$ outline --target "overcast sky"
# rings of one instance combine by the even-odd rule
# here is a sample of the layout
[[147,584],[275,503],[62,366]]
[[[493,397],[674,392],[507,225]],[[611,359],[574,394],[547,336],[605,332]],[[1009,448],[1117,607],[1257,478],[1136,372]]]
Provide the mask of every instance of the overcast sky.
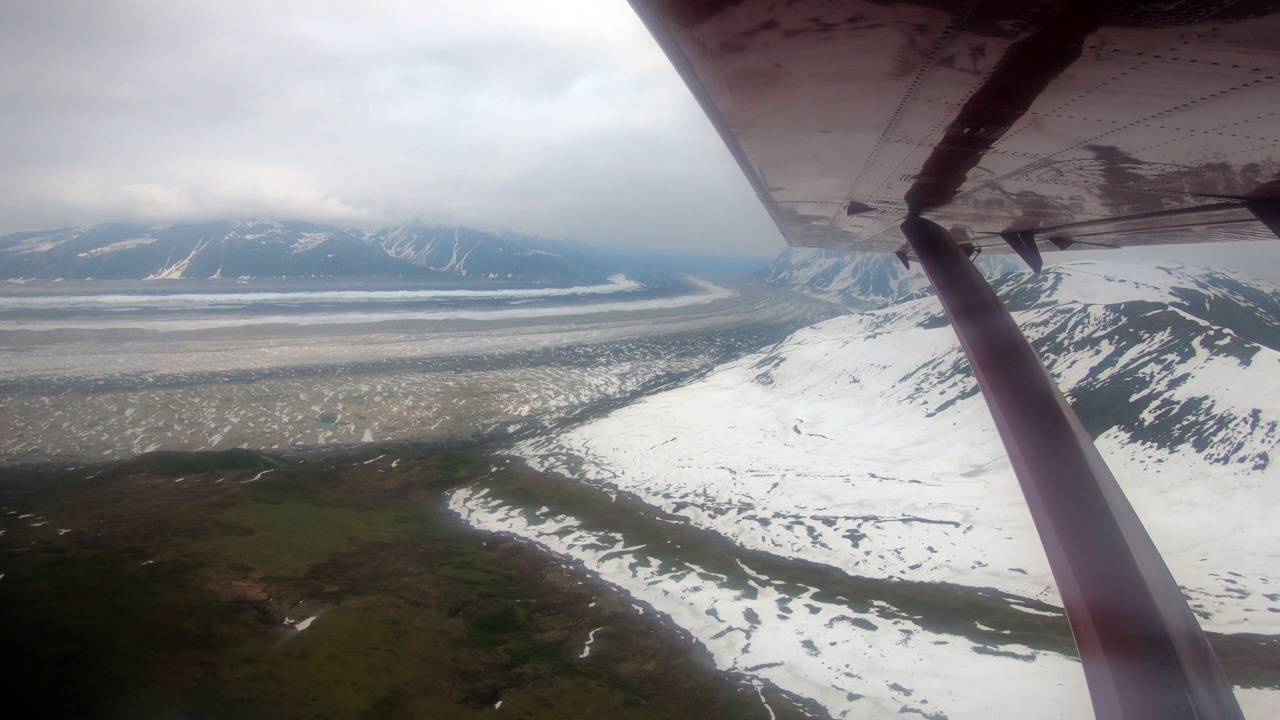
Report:
[[421,220],[571,238],[602,245],[627,244],[769,257],[784,248],[781,238],[701,111],[625,0],[449,0],[363,1],[7,0],[0,10],[0,232],[117,220],[164,223],[182,219],[244,217],[304,219],[364,227]]
[[[364,228],[423,220],[616,245],[771,258],[785,245],[723,144],[665,57],[624,0],[0,0],[0,233],[108,221],[168,222],[217,218],[303,219]],[[1215,261],[1280,283],[1279,244],[1190,255],[1189,262]],[[1157,255],[1125,254],[1127,259],[1181,258],[1184,252],[1165,247]]]

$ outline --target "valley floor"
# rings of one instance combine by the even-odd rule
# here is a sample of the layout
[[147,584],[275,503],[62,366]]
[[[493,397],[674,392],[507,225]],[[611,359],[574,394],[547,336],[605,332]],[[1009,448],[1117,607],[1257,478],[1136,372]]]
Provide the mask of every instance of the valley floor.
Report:
[[[409,311],[373,292],[365,302],[338,313],[325,303],[309,312],[284,313],[266,325],[258,322],[278,311],[250,312],[222,296],[201,297],[215,309],[193,317],[149,306],[128,295],[91,305],[92,298],[51,298],[67,306],[90,305],[91,311],[51,318],[0,321],[0,455],[8,462],[115,459],[159,449],[212,450],[242,447],[275,451],[398,440],[457,442],[539,430],[709,369],[719,362],[780,340],[795,329],[833,314],[832,307],[750,281],[721,286],[695,279],[685,292],[648,297],[642,289],[607,293],[607,298],[529,297],[516,289],[494,298],[465,298],[442,310],[433,297],[413,302]],[[131,313],[114,308],[132,302]]]

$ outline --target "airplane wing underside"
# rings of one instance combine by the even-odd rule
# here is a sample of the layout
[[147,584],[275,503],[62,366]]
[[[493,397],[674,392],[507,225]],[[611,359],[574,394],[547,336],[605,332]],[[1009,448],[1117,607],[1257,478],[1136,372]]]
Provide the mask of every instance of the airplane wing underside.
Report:
[[909,252],[898,227],[914,210],[947,228],[960,242],[985,252],[1034,251],[1272,238],[1280,217],[1280,5],[1260,0],[1120,0],[1106,3],[1071,0],[916,0],[630,0],[709,115],[790,245],[894,253]]
[[969,259],[974,252],[1016,252],[1037,270],[1044,250],[1270,238],[1280,227],[1280,4],[1259,0],[631,0],[728,145],[790,245],[893,253],[920,261],[966,353],[1037,527],[1073,632],[1098,719],[1170,718],[1239,720],[1242,716],[1228,680],[1168,568],[1093,442],[1008,312]]

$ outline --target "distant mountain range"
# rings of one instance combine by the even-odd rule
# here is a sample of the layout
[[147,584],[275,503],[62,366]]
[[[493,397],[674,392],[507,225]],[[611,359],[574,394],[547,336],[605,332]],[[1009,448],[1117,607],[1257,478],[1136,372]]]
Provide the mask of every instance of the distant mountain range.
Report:
[[617,269],[607,267],[608,261],[598,253],[581,244],[516,234],[501,235],[460,227],[426,226],[404,226],[377,230],[364,235],[363,239],[381,248],[392,258],[434,271],[472,277],[505,278],[556,284],[602,280]]
[[407,226],[365,232],[303,222],[224,221],[148,227],[143,225],[109,224],[0,235],[0,279],[169,279],[173,278],[445,276],[498,279],[541,284],[565,285],[600,282],[617,271],[616,265],[584,245],[513,234],[499,234],[461,227]]
[[[789,248],[769,265],[757,272],[757,276],[772,284],[785,286],[801,293],[857,311],[875,309],[930,287],[919,267],[905,268],[896,256],[873,253],[803,248]],[[1016,257],[1007,255],[979,256],[974,262],[989,279],[1024,269]]]

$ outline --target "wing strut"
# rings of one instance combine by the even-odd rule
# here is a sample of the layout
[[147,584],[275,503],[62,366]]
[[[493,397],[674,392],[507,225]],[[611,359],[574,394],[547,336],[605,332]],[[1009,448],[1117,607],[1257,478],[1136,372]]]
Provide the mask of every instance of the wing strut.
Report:
[[1247,208],[1276,235],[1280,238],[1280,199],[1272,198],[1249,199],[1246,203]]
[[969,360],[1012,464],[1048,557],[1079,650],[1096,715],[1101,720],[1153,718],[1239,719],[1243,717],[1222,669],[1165,563],[1088,435],[1003,304],[949,233],[937,224],[915,215],[900,226],[935,289]]

